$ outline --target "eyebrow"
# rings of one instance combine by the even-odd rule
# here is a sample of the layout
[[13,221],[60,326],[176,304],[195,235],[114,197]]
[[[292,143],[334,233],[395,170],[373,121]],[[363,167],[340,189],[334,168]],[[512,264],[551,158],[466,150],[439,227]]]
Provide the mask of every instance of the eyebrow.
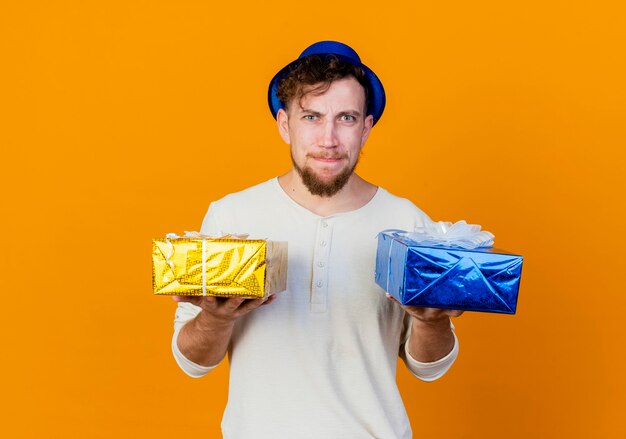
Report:
[[[349,115],[357,117],[361,117],[362,113],[356,110],[346,110],[338,113],[339,117],[347,115]],[[304,113],[310,114],[316,116],[322,116],[324,115],[320,112],[302,107],[300,107],[301,111]]]
[[343,111],[339,113],[340,118],[342,116],[348,115],[356,117],[360,117],[362,116],[361,112],[354,110],[350,110],[346,111]]
[[321,116],[324,115],[320,112],[309,109],[303,108],[305,107],[300,107],[302,113],[305,113],[310,114],[316,116]]

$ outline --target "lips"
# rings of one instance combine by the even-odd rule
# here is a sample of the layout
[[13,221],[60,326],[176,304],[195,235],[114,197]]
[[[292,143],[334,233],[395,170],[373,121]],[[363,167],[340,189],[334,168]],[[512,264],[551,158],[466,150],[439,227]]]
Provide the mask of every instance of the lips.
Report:
[[317,160],[326,161],[336,161],[348,158],[345,156],[325,156],[309,155],[309,157]]

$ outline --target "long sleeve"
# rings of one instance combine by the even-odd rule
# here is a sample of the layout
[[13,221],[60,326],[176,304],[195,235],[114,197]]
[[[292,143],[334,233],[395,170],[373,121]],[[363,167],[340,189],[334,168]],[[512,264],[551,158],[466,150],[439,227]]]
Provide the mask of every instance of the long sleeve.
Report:
[[[172,339],[172,352],[175,360],[181,369],[189,376],[195,378],[199,378],[205,375],[217,366],[203,366],[191,361],[182,354],[179,349],[177,343],[177,339],[180,332],[185,323],[194,318],[200,312],[201,308],[190,303],[180,302],[177,307],[174,322],[174,331]],[[219,233],[214,213],[214,209],[210,206],[202,225],[201,232],[207,234],[214,234]]]
[[181,329],[186,322],[194,318],[199,312],[201,308],[189,303],[181,303],[178,304],[174,322],[174,333],[172,339],[172,351],[175,359],[180,368],[189,376],[195,378],[199,378],[205,375],[217,366],[203,366],[195,363],[185,357],[180,351],[177,345],[177,341],[178,335]]
[[[452,349],[447,355],[440,359],[433,362],[421,362],[412,358],[408,351],[409,336],[407,335],[406,339],[400,349],[400,356],[409,370],[414,376],[423,381],[428,382],[434,381],[441,377],[445,374],[455,361],[458,355],[459,349],[459,344],[458,339],[454,331],[454,325],[450,322],[454,338],[454,345]],[[407,326],[407,333],[410,334],[410,322]]]

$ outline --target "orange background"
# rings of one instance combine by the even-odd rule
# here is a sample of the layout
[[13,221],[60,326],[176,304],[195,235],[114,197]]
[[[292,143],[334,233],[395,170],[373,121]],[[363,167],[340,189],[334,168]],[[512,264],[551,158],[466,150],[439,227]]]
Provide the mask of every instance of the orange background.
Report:
[[497,246],[526,256],[517,316],[467,313],[455,321],[462,346],[459,359],[445,378],[426,385],[400,370],[399,380],[416,438],[626,438],[624,392],[624,228],[626,85],[626,15],[621,2],[525,1],[278,3],[233,3],[141,1],[21,1],[0,5],[0,144],[2,149],[1,286],[3,297],[0,419],[4,438],[48,438],[217,437],[227,393],[227,369],[224,365],[202,380],[189,379],[176,367],[169,348],[175,303],[150,294],[150,238],[198,228],[210,201],[287,171],[291,163],[266,105],[266,86],[274,73],[317,39],[339,39],[352,45],[384,82],[388,95],[388,109],[370,137],[359,170],[365,178],[412,200],[436,220],[467,220],[495,233]]

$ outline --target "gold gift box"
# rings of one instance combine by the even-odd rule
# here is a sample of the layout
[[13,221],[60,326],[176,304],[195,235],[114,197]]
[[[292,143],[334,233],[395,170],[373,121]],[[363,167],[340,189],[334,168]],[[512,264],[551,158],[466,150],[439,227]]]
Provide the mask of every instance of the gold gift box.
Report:
[[170,295],[262,298],[286,289],[287,265],[287,242],[281,242],[249,239],[180,237],[176,236],[153,240],[152,260],[153,264],[153,291],[155,295]]

